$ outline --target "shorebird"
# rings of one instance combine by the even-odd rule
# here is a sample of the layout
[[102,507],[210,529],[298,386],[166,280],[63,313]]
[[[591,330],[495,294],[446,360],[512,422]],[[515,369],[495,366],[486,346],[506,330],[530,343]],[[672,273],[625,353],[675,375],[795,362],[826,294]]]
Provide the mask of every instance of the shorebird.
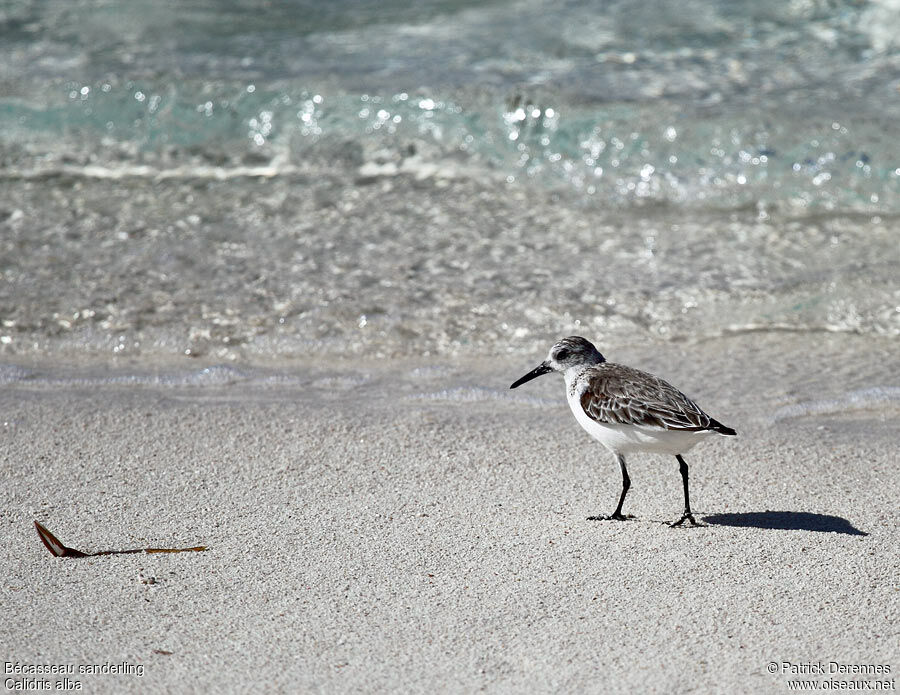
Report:
[[622,515],[622,508],[630,483],[624,455],[636,452],[670,454],[676,457],[683,483],[684,513],[672,526],[679,526],[686,521],[698,525],[691,512],[689,497],[688,467],[682,455],[706,437],[713,435],[736,435],[735,430],[710,417],[690,399],[666,381],[646,372],[623,365],[608,362],[592,343],[580,336],[570,336],[559,341],[550,350],[547,359],[536,368],[510,385],[513,389],[539,376],[554,371],[563,373],[568,403],[578,423],[616,457],[621,469],[623,484],[617,507],[610,516],[592,516],[588,520],[623,520],[633,517]]

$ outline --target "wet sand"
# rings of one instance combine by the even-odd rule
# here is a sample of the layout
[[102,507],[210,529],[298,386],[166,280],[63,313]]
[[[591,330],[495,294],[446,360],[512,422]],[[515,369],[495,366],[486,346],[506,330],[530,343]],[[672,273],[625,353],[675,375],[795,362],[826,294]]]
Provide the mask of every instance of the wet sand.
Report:
[[[675,459],[634,455],[629,462],[633,485],[624,510],[637,516],[629,522],[588,522],[586,516],[612,511],[621,482],[613,459],[580,431],[563,403],[560,379],[547,377],[513,393],[504,389],[528,363],[393,364],[271,369],[254,386],[238,383],[203,386],[124,385],[92,379],[29,379],[6,385],[0,396],[3,483],[0,487],[4,617],[0,638],[7,669],[30,664],[70,665],[76,673],[62,676],[7,671],[5,678],[80,681],[86,692],[244,692],[251,690],[403,692],[787,692],[783,663],[886,664],[898,670],[899,604],[895,553],[900,541],[897,405],[854,407],[847,412],[772,419],[775,386],[728,374],[729,360],[708,361],[705,381],[696,363],[671,364],[664,373],[741,435],[700,444],[690,455],[693,509],[705,527],[669,529],[681,508],[680,480]],[[40,543],[32,525],[37,518],[67,544],[84,551],[206,544],[207,553],[54,559]],[[772,345],[752,336],[713,351],[738,350],[763,364]],[[127,673],[77,673],[80,667],[106,663]],[[655,359],[634,349],[642,367]],[[802,678],[852,678],[836,674]]]

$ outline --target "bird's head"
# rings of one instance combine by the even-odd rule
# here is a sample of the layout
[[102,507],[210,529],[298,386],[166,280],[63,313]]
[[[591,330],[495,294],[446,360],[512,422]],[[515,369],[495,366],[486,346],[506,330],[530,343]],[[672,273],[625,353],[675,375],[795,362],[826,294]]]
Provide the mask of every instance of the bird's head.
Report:
[[537,377],[552,371],[565,372],[570,369],[591,366],[602,363],[605,359],[592,343],[580,336],[571,336],[559,340],[549,351],[547,359],[536,368],[513,383],[509,388],[513,389]]

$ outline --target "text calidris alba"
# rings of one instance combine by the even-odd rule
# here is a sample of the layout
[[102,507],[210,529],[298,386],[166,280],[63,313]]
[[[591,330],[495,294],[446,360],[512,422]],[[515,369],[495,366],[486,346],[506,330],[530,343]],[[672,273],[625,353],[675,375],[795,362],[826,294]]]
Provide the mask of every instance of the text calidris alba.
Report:
[[561,340],[552,347],[546,360],[533,370],[513,383],[509,388],[515,388],[539,376],[553,371],[562,372],[565,380],[568,402],[579,424],[616,456],[622,471],[623,486],[616,510],[608,517],[588,517],[592,520],[602,519],[623,520],[622,506],[630,484],[624,455],[634,452],[648,452],[674,455],[678,459],[683,485],[685,507],[683,516],[671,525],[677,526],[686,521],[697,525],[691,511],[689,499],[688,467],[681,455],[709,435],[736,435],[735,431],[710,417],[686,396],[667,382],[648,373],[623,365],[607,362],[593,344],[580,336],[570,336]]

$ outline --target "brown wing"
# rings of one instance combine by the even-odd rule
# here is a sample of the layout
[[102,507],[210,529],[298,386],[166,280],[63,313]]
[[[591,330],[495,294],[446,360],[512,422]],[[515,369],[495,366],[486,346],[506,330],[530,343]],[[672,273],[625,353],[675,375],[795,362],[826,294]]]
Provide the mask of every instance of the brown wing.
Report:
[[666,381],[642,371],[614,363],[604,363],[591,369],[586,375],[589,379],[589,387],[581,397],[581,404],[586,414],[597,422],[609,424],[628,424],[662,428],[668,430],[697,431],[724,427],[705,413],[689,398]]

